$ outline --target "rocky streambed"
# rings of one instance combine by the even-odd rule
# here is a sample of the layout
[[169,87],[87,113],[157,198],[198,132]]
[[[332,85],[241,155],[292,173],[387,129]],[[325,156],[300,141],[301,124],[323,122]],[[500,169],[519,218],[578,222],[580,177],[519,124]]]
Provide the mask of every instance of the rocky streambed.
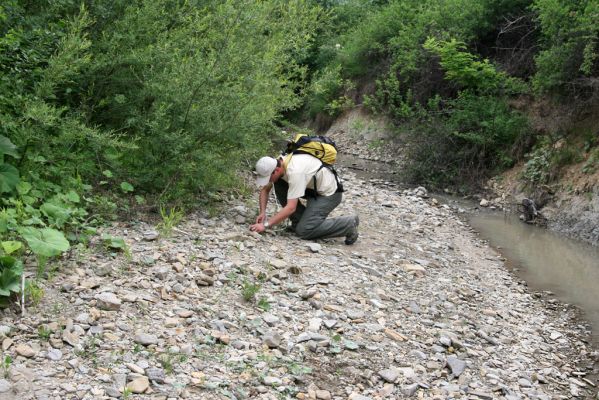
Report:
[[305,242],[280,228],[259,236],[247,230],[257,207],[255,198],[232,200],[226,212],[218,216],[192,215],[168,237],[157,235],[152,224],[134,221],[117,223],[105,232],[126,239],[130,252],[113,254],[97,243],[61,261],[59,270],[43,283],[46,296],[23,316],[15,309],[2,310],[0,322],[4,366],[0,384],[0,399],[283,399],[287,398],[310,399],[539,399],[596,398],[596,381],[588,372],[598,355],[587,342],[590,328],[577,320],[577,310],[542,293],[536,293],[507,271],[500,256],[479,239],[456,215],[453,209],[419,193],[365,183],[345,171],[347,194],[337,213],[359,212],[361,236],[356,246],[344,246],[342,238]]

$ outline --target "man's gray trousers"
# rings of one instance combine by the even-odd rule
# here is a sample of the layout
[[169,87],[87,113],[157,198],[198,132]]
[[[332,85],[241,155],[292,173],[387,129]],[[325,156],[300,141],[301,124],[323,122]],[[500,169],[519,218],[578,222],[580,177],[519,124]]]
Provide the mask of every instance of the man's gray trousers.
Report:
[[[298,236],[303,239],[311,239],[333,237],[342,237],[347,235],[353,228],[355,221],[354,216],[348,216],[332,218],[326,218],[340,203],[342,199],[342,192],[337,192],[330,196],[323,196],[307,197],[307,202],[305,206],[298,200],[298,204],[296,210],[290,217],[293,228]],[[284,207],[287,203],[287,198],[288,184],[280,178],[274,185],[276,196],[280,204]]]

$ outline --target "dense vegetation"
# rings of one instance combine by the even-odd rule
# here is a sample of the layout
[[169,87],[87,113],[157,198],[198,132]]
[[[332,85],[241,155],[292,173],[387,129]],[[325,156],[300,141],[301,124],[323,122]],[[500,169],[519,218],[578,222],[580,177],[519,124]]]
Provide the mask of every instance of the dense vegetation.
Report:
[[599,49],[599,3],[595,0],[421,0],[375,2],[344,1],[328,4],[336,19],[333,27],[321,36],[311,70],[313,77],[305,110],[309,115],[327,113],[332,116],[347,108],[362,104],[391,118],[409,148],[406,178],[414,182],[436,185],[473,185],[490,174],[510,166],[522,158],[536,140],[526,115],[510,106],[516,99],[553,98],[565,102],[578,102],[581,108],[598,101]]
[[[239,189],[237,171],[248,168],[284,125],[335,115],[358,104],[388,116],[410,145],[409,179],[436,184],[474,182],[492,171],[514,164],[534,142],[526,116],[509,105],[520,96],[554,96],[565,100],[592,101],[597,98],[599,7],[597,0],[336,0],[4,0],[0,6],[0,190],[2,197],[0,216],[0,298],[20,291],[23,262],[36,258],[40,276],[50,258],[60,255],[76,243],[85,243],[97,226],[120,210],[150,203],[154,205],[211,199],[216,192]],[[546,147],[537,147],[530,173],[531,179],[542,179],[537,170]],[[126,247],[118,238],[105,237],[104,242],[113,249]],[[161,210],[166,223],[178,215]]]

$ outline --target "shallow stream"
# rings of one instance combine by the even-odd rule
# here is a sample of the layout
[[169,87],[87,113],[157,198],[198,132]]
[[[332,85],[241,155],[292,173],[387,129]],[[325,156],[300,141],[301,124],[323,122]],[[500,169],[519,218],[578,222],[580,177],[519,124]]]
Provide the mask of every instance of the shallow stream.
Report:
[[[517,215],[488,210],[479,211],[475,203],[440,195],[438,200],[464,209],[471,226],[507,259],[506,264],[532,288],[538,291],[549,291],[555,294],[561,301],[576,305],[583,311],[585,318],[593,325],[593,341],[599,345],[599,248],[558,235],[548,230],[523,223],[519,220]],[[392,181],[396,179],[388,164],[378,162],[361,160],[355,157],[343,155],[340,165],[352,170],[362,179],[380,181],[381,179]]]

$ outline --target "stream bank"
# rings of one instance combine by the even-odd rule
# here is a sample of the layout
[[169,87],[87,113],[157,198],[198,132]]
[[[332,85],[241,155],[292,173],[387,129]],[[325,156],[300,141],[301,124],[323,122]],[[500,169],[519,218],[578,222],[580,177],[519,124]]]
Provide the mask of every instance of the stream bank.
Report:
[[[0,399],[107,399],[127,396],[131,399],[344,399],[363,400],[409,398],[550,399],[595,397],[597,391],[588,374],[596,354],[588,343],[588,327],[577,320],[577,308],[548,302],[505,268],[503,259],[471,230],[451,208],[415,191],[399,190],[390,183],[371,183],[358,178],[349,170],[343,170],[347,192],[336,214],[359,212],[361,235],[355,246],[344,246],[342,238],[305,242],[277,226],[263,236],[249,232],[248,225],[255,217],[256,197],[231,200],[225,212],[213,217],[200,213],[190,216],[168,236],[159,235],[146,219],[119,222],[103,232],[124,238],[131,253],[108,253],[99,241],[63,260],[53,279],[42,282],[46,294],[41,303],[21,316],[16,309],[3,310],[0,322],[4,353],[13,360],[0,384]],[[276,212],[272,203],[267,213]]]

